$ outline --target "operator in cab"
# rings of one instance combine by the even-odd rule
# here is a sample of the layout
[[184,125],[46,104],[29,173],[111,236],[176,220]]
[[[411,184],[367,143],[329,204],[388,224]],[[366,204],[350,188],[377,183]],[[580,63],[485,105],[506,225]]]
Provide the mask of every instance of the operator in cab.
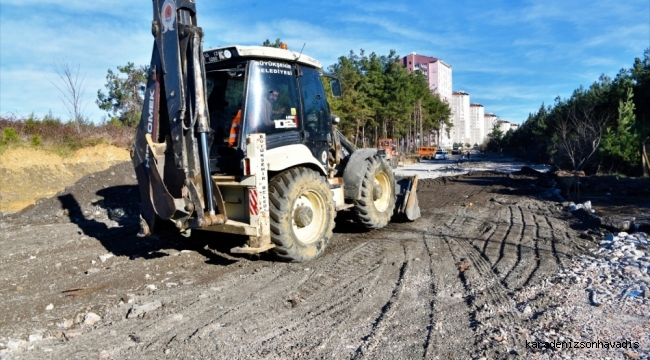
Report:
[[276,109],[275,103],[276,105],[279,95],[279,91],[273,88],[270,88],[261,102],[257,103],[257,109],[249,112],[248,121],[249,126],[257,132],[266,132],[275,128],[275,120],[284,116],[286,112],[285,108]]

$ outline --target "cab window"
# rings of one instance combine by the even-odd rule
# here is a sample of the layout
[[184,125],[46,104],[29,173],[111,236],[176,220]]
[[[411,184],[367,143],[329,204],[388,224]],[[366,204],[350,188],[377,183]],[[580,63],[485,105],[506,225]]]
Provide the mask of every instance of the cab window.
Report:
[[305,132],[307,141],[326,141],[330,130],[330,115],[329,109],[324,92],[320,74],[317,69],[304,66],[301,67],[302,76],[299,78],[303,101],[304,121]]
[[214,144],[218,146],[228,144],[230,131],[232,124],[238,113],[242,108],[243,101],[245,73],[243,63],[240,66],[229,69],[209,72],[206,77],[208,108],[210,112],[210,126],[214,131]]
[[249,84],[246,99],[246,107],[243,118],[245,125],[246,133],[264,133],[269,134],[300,129],[298,90],[295,81],[293,66],[289,63],[278,61],[258,61],[249,61]]

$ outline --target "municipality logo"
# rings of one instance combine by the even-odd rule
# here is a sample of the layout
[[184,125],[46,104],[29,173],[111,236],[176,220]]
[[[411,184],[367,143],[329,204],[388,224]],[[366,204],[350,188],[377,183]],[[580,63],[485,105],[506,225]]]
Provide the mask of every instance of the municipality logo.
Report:
[[175,21],[176,14],[175,7],[173,0],[166,0],[163,5],[162,10],[160,16],[162,21],[163,33],[174,30],[173,26]]

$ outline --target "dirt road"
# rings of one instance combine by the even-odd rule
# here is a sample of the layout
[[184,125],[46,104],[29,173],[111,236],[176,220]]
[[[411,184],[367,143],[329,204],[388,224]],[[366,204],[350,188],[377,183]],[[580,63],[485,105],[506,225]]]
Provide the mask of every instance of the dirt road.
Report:
[[323,256],[312,262],[295,264],[278,262],[266,257],[233,257],[227,251],[242,239],[227,235],[195,232],[191,238],[173,237],[158,240],[136,238],[138,202],[131,164],[125,163],[84,178],[55,197],[0,220],[0,355],[1,359],[192,358],[361,358],[384,359],[441,358],[501,358],[539,354],[527,345],[531,331],[551,322],[551,311],[567,300],[545,282],[589,245],[578,236],[581,225],[550,196],[550,181],[545,177],[480,172],[456,177],[422,180],[418,193],[423,217],[414,223],[393,223],[378,231],[362,232],[343,215],[338,215],[336,232]]

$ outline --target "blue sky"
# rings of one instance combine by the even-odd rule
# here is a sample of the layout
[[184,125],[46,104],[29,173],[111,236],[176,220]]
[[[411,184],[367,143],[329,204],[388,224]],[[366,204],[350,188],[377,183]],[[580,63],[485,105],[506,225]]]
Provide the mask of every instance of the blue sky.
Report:
[[[552,104],[555,96],[568,97],[580,84],[588,86],[604,73],[612,77],[623,67],[627,68],[650,47],[650,0],[615,0],[475,1],[338,1],[318,2],[305,0],[273,2],[241,0],[237,1],[215,1],[197,0],[198,21],[205,33],[205,48],[231,44],[254,45],[280,38],[297,52],[306,43],[304,53],[318,58],[326,68],[351,50],[357,52],[361,49],[383,55],[394,49],[401,57],[413,52],[442,59],[453,67],[453,91],[468,91],[471,101],[483,104],[486,112],[496,113],[502,119],[520,123],[543,103]],[[40,117],[51,111],[55,116],[68,117],[60,94],[51,82],[59,81],[52,63],[63,61],[79,67],[86,80],[85,114],[97,123],[107,114],[96,106],[97,90],[104,89],[106,70],[131,62],[140,65],[149,64],[153,40],[150,32],[152,1],[94,0],[3,0],[0,4],[0,114],[12,113],[25,116],[33,112]]]

